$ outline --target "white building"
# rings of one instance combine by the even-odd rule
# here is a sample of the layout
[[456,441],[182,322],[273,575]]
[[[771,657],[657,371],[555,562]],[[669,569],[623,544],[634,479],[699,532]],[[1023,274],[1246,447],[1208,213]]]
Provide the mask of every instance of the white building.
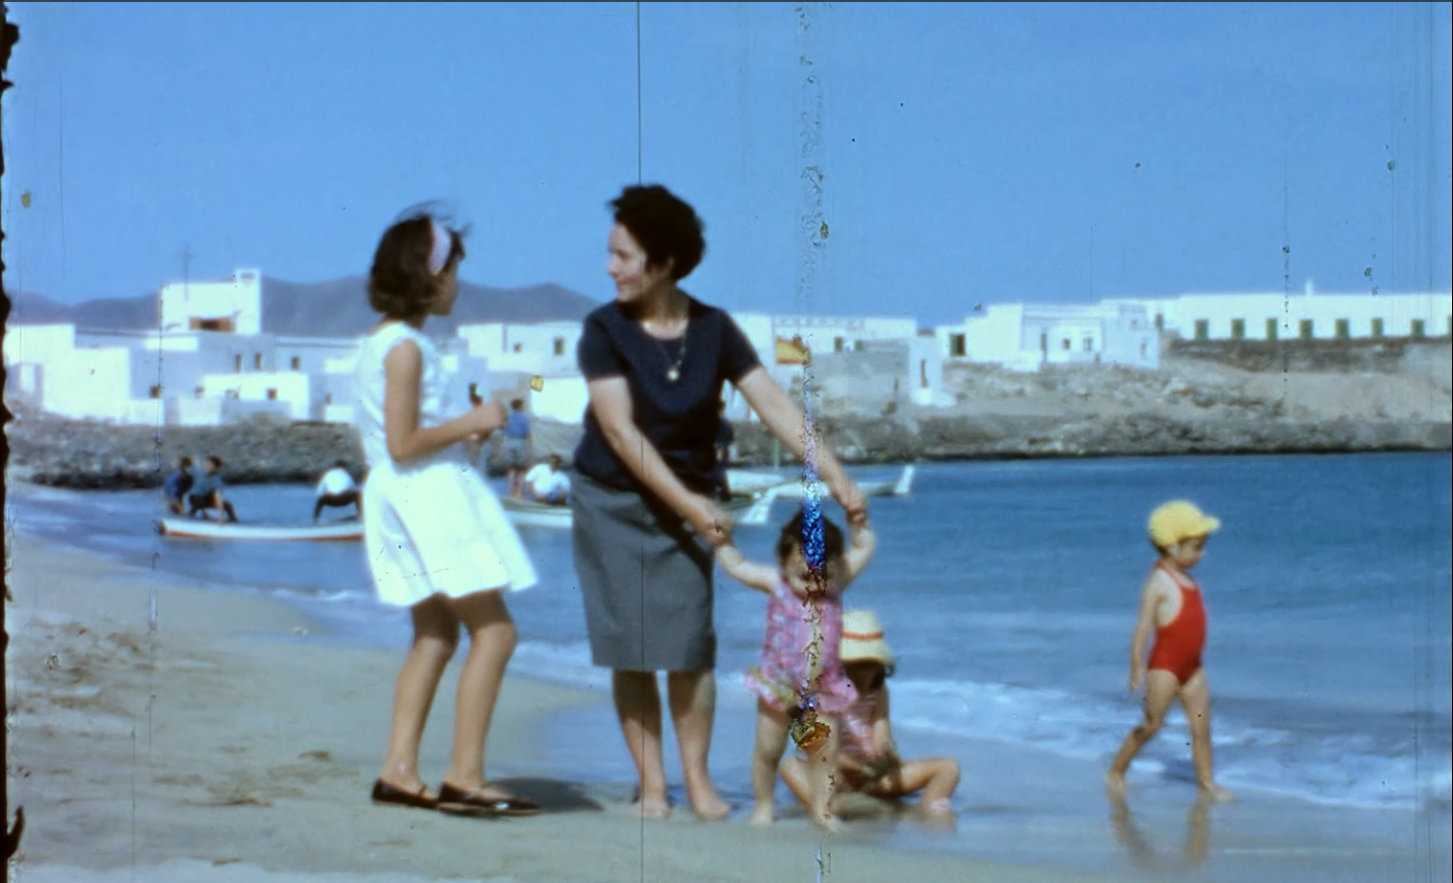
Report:
[[1142,304],[1150,311],[1154,323],[1165,331],[1178,333],[1184,339],[1202,340],[1353,339],[1446,337],[1453,333],[1453,293],[1378,294],[1319,294],[1309,282],[1302,291],[1289,295],[1282,293],[1208,294],[1193,293],[1165,299],[1116,300],[1105,303]]
[[245,335],[254,335],[262,333],[262,273],[255,269],[238,269],[231,280],[220,282],[186,282],[165,284],[158,293],[160,325],[163,332],[192,331],[228,332]]
[[1035,370],[1044,364],[1102,363],[1154,369],[1159,365],[1158,335],[1146,305],[1132,302],[1108,302],[1091,305],[992,304],[959,325],[941,326],[933,332],[939,354],[951,361],[968,361],[1001,365],[1014,370]]
[[576,350],[583,326],[579,320],[528,324],[482,323],[460,325],[456,335],[464,341],[470,356],[484,359],[497,376],[513,375],[518,378],[540,378],[540,390],[532,389],[525,395],[528,413],[541,418],[574,424],[582,422],[588,398],[584,377],[578,371]]

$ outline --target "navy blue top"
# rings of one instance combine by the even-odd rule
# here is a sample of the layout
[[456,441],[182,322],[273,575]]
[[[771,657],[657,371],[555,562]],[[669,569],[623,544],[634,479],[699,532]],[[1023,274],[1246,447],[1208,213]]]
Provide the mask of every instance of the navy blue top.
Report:
[[[688,296],[688,323],[684,338],[661,340],[652,337],[614,300],[595,309],[585,318],[577,350],[578,367],[588,382],[623,375],[629,386],[634,424],[655,447],[675,475],[693,492],[711,495],[715,487],[716,459],[715,444],[719,427],[718,405],[725,382],[736,384],[761,363],[752,344],[727,312]],[[584,416],[584,434],[573,457],[575,471],[620,490],[641,491],[642,485],[611,449],[590,405]],[[680,359],[679,378],[672,383],[666,373]]]

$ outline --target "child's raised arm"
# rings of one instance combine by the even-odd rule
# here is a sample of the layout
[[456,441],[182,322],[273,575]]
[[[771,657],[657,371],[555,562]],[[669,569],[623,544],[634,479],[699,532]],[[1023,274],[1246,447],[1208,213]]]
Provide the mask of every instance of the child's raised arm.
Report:
[[764,564],[748,561],[736,547],[730,544],[719,546],[715,552],[716,561],[728,575],[747,586],[766,593],[771,593],[779,576],[777,569]]
[[1146,653],[1146,643],[1154,629],[1157,610],[1164,595],[1164,585],[1153,572],[1146,580],[1143,587],[1137,619],[1133,632],[1130,650],[1130,675],[1129,688],[1131,692],[1137,692],[1145,676],[1147,664]]
[[850,526],[850,543],[844,554],[845,573],[842,582],[843,588],[860,574],[872,557],[876,548],[876,537],[869,524],[865,522],[858,526]]

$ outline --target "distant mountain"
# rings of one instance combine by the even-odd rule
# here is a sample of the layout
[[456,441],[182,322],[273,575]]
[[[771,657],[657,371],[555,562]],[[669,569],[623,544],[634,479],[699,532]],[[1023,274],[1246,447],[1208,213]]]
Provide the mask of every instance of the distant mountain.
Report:
[[[365,276],[356,276],[320,283],[295,283],[263,277],[263,330],[270,333],[299,336],[346,337],[360,335],[379,320],[367,300]],[[553,283],[519,288],[499,288],[461,281],[459,294],[452,316],[430,319],[429,332],[450,337],[459,325],[483,322],[529,323],[580,320],[600,302]],[[97,299],[67,306],[36,294],[13,293],[8,324],[73,323],[83,328],[133,330],[156,328],[159,320],[156,293],[130,298]]]

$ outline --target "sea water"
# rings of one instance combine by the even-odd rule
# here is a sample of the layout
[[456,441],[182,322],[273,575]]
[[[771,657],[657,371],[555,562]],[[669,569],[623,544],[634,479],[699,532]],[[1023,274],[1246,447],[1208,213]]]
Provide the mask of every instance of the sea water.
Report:
[[[899,743],[939,753],[961,753],[986,747],[1098,774],[1138,716],[1138,700],[1127,693],[1129,643],[1142,584],[1155,557],[1144,526],[1152,507],[1171,497],[1188,497],[1224,522],[1196,570],[1210,618],[1205,663],[1214,703],[1217,778],[1231,790],[1334,812],[1447,814],[1450,800],[1450,584],[1453,580],[1450,534],[1450,458],[1446,453],[1072,460],[919,465],[911,495],[870,501],[878,554],[844,600],[876,611],[899,661],[892,689]],[[154,530],[160,508],[157,492],[76,492],[12,486],[8,516],[29,532],[227,590],[273,593],[329,624],[333,639],[401,647],[408,637],[407,615],[374,602],[361,544],[213,542],[162,538]],[[512,671],[602,688],[606,674],[590,666],[567,529],[521,528],[542,584],[509,600],[522,635]],[[717,601],[721,715],[746,730],[735,741],[749,746],[751,702],[737,675],[754,662],[761,643],[765,598],[718,574]],[[1185,720],[1177,708],[1132,769],[1132,780],[1194,789]],[[240,486],[227,490],[243,521],[307,524],[313,490],[305,486]],[[738,542],[750,557],[768,560],[777,531],[798,504],[779,500],[766,527],[739,527]],[[604,744],[611,776],[630,772],[623,751]],[[994,802],[965,781],[960,804]],[[892,478],[893,468],[856,470],[861,479]],[[841,523],[842,511],[829,503],[824,511]]]

